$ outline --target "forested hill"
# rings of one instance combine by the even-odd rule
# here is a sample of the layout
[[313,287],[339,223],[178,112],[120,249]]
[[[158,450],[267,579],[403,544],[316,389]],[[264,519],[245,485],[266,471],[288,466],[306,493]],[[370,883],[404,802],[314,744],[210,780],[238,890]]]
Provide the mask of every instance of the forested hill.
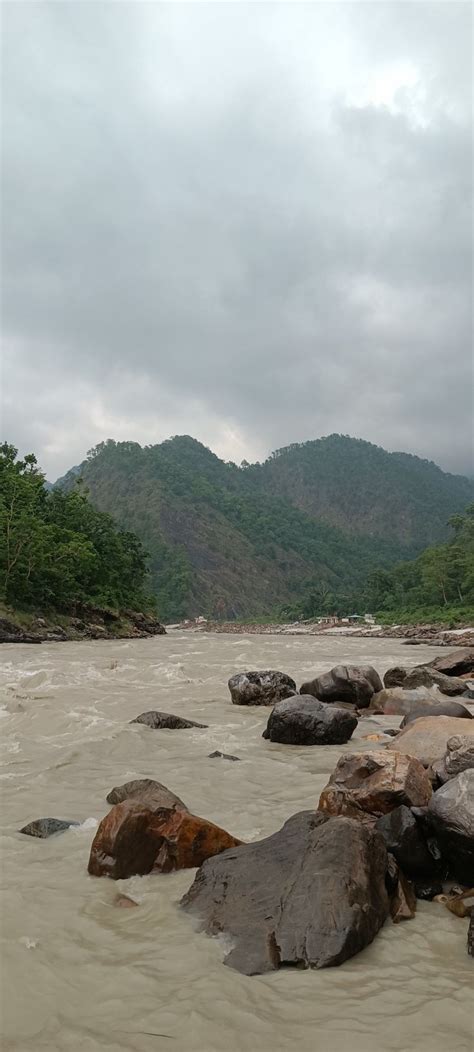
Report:
[[261,465],[224,463],[208,449],[188,436],[182,436],[142,449],[137,443],[108,441],[93,449],[84,463],[57,482],[61,488],[74,488],[81,476],[94,505],[112,514],[124,529],[135,531],[150,553],[151,579],[160,615],[168,620],[200,614],[227,617],[262,616],[299,601],[307,593],[348,597],[357,592],[372,569],[417,555],[425,545],[447,537],[447,519],[461,510],[474,498],[474,484],[465,478],[445,474],[433,464],[405,454],[390,454],[368,443],[338,435],[281,450]]

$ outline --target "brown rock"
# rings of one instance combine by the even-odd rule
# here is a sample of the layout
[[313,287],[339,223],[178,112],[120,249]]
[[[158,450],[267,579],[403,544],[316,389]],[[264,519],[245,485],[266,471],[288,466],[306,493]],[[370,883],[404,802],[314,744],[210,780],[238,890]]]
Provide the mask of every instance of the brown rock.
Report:
[[224,963],[247,975],[269,972],[285,965],[321,968],[340,964],[370,943],[388,915],[389,906],[386,888],[387,855],[383,839],[377,832],[347,818],[329,819],[313,810],[293,815],[278,832],[261,841],[243,846],[236,851],[227,851],[203,864],[181,904],[198,916],[204,929],[211,935],[225,932],[231,945]]
[[137,902],[126,895],[117,895],[114,901],[114,906],[121,908],[133,908],[138,906]]
[[182,800],[165,786],[157,781],[148,778],[133,780],[113,788],[106,797],[108,803],[117,804],[129,798],[145,804],[152,809],[161,808],[174,808],[180,810],[189,810]]
[[391,899],[390,908],[393,923],[398,923],[404,920],[411,919],[415,916],[416,908],[416,895],[412,884],[405,876],[399,869],[397,889]]
[[[402,804],[423,807],[428,803],[432,792],[430,780],[421,763],[413,757],[389,752],[384,750],[357,754],[347,754],[341,757],[327,785],[322,791],[319,802],[319,810],[332,815],[345,815],[371,822]],[[399,755],[394,763],[392,757]]]
[[88,870],[92,876],[108,876],[114,879],[124,879],[136,874],[141,875],[152,872],[168,872],[179,869],[197,867],[206,859],[228,848],[238,846],[241,842],[216,825],[182,810],[159,808],[153,810],[142,803],[130,800],[115,805],[100,823],[91,848]]
[[408,672],[402,686],[407,689],[422,687],[430,688],[435,687],[444,695],[451,696],[462,695],[465,688],[465,682],[460,678],[453,676],[449,676],[437,669],[427,666],[418,666]]
[[474,888],[470,888],[460,894],[451,897],[447,895],[445,904],[451,912],[460,917],[470,916],[473,912],[474,908]]
[[361,708],[368,706],[373,695],[382,689],[382,683],[378,674],[372,666],[345,666],[341,665],[335,667],[328,672],[302,685],[300,689],[300,695],[310,695],[326,703],[338,703],[342,701],[349,702]]
[[448,740],[455,735],[469,736],[474,735],[474,720],[461,719],[447,716],[422,717],[410,724],[388,745],[386,749],[408,754],[417,758],[426,766],[434,764],[443,758],[446,751]]
[[438,691],[431,691],[426,688],[414,688],[409,690],[400,686],[396,687],[385,688],[373,695],[370,704],[370,712],[380,713],[386,715],[405,715],[409,714],[414,706],[423,703],[429,703],[434,704],[441,701],[441,697]]
[[460,676],[469,673],[474,673],[474,648],[467,647],[436,658],[427,664],[429,668],[433,668],[449,676]]

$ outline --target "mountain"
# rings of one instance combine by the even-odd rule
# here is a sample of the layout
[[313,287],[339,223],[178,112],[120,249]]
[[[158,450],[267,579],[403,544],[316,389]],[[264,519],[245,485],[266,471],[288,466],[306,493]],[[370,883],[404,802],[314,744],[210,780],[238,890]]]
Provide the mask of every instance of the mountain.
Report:
[[269,615],[281,606],[294,603],[309,589],[340,595],[356,592],[371,570],[416,556],[426,545],[446,538],[448,518],[474,499],[474,484],[462,477],[446,474],[432,463],[407,454],[389,453],[367,442],[337,435],[285,448],[273,454],[265,463],[252,465],[226,463],[190,436],[180,436],[143,449],[137,443],[108,441],[93,449],[85,462],[62,478],[57,485],[67,490],[75,487],[81,477],[95,506],[112,514],[121,526],[136,533],[150,553],[151,580],[161,617],[170,619],[201,614],[228,617]]

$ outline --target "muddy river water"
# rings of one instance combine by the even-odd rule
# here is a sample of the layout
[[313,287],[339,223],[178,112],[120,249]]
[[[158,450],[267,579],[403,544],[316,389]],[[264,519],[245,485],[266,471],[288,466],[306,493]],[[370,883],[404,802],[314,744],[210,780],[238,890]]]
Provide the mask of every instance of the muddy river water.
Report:
[[[271,668],[289,672],[298,683],[339,663],[372,663],[381,673],[394,664],[416,665],[441,653],[435,647],[406,647],[398,640],[304,637],[212,635],[175,632],[149,640],[2,646],[0,656],[2,838],[1,843],[1,973],[3,1049],[12,1052],[282,1052],[473,1052],[473,967],[466,951],[466,924],[439,904],[419,902],[415,920],[394,926],[389,920],[371,946],[340,968],[320,971],[285,970],[251,979],[223,966],[220,942],[197,932],[193,921],[177,907],[195,871],[115,882],[87,876],[87,860],[97,823],[109,808],[104,798],[111,787],[135,777],[155,777],[176,792],[194,812],[210,819],[246,841],[274,833],[292,813],[313,807],[342,750],[366,747],[360,737],[376,729],[377,718],[362,722],[348,746],[300,748],[269,743],[261,738],[269,710],[232,706],[226,684],[229,675],[246,669]],[[207,730],[157,731],[127,721],[151,707],[177,713],[210,725]],[[16,831],[27,822],[43,815],[76,820],[81,824],[45,841],[26,837]],[[140,904],[139,909],[117,909],[113,902],[118,890],[130,893]],[[242,757],[239,763],[207,758],[215,748]]]

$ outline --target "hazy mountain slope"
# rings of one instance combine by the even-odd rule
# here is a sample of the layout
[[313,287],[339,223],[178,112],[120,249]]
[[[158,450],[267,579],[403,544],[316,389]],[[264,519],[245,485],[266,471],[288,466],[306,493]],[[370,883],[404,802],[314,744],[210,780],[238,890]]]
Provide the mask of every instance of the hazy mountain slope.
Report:
[[[123,526],[136,532],[151,554],[150,569],[160,614],[167,619],[200,613],[227,616],[246,616],[270,613],[282,604],[298,599],[307,587],[327,586],[336,594],[357,588],[374,566],[387,566],[420,550],[429,532],[434,540],[442,529],[442,513],[434,514],[431,487],[425,515],[422,501],[408,498],[408,511],[403,512],[403,479],[397,482],[397,495],[386,514],[380,491],[387,462],[382,458],[382,470],[374,470],[369,451],[384,453],[366,443],[343,440],[339,445],[331,439],[318,443],[307,443],[301,451],[291,448],[261,465],[243,468],[225,463],[194,439],[184,435],[144,449],[134,443],[105,443],[95,449],[79,470],[97,508],[111,512]],[[465,490],[469,483],[435,470],[446,518],[466,505]],[[349,472],[346,463],[352,445],[368,448],[369,456],[359,463],[359,489],[365,496],[358,501],[354,461]],[[67,489],[75,485],[79,473],[76,467],[58,483]],[[332,474],[327,470],[325,441],[337,448],[331,452]],[[454,479],[453,494],[444,491],[446,477]],[[363,531],[363,522],[371,522],[371,530]],[[311,462],[323,459],[323,469]]]
[[254,465],[248,469],[259,487],[270,493],[277,492],[294,505],[312,516],[350,532],[397,541],[411,549],[418,549],[446,537],[448,516],[463,509],[474,497],[474,483],[469,479],[445,473],[433,463],[405,453],[390,453],[368,442],[338,435],[333,435],[326,438],[287,447],[274,454],[262,465]]

